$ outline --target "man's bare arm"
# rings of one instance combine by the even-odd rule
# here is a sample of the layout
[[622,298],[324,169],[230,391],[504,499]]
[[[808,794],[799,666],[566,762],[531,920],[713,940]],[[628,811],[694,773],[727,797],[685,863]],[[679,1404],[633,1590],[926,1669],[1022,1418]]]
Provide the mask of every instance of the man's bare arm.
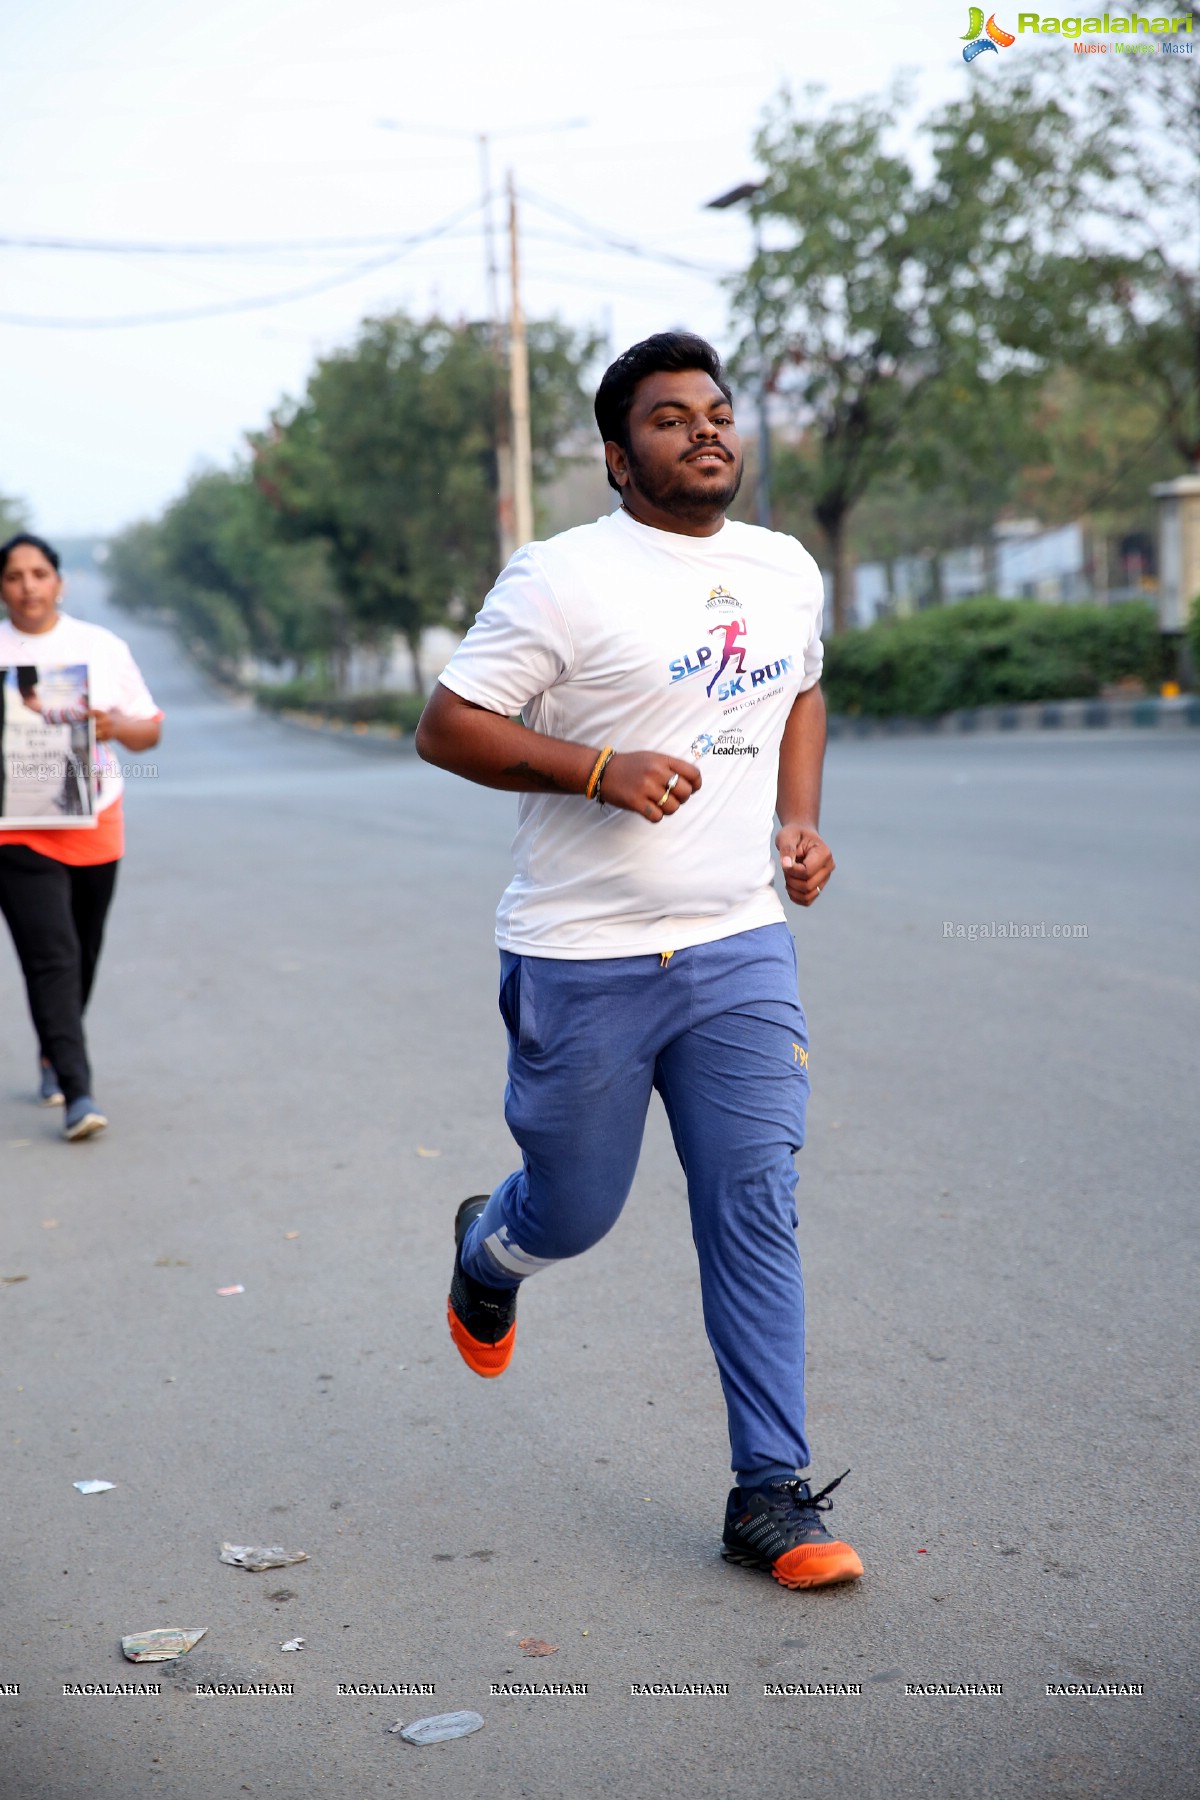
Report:
[[822,775],[826,738],[826,711],[822,692],[818,682],[797,696],[790,711],[780,746],[776,811],[781,824],[803,825],[815,832],[819,826]]
[[[543,735],[516,721],[473,704],[439,682],[423,713],[414,738],[422,759],[479,784],[511,791],[583,795],[604,745],[587,746]],[[639,813],[655,824],[676,811],[701,784],[700,771],[692,764],[654,751],[614,754],[602,778],[601,793],[605,804]]]
[[818,683],[798,695],[792,706],[780,745],[776,808],[781,828],[775,838],[789,898],[799,905],[810,906],[827,883],[835,867],[832,854],[818,833],[823,763],[826,739],[826,714],[824,700]]
[[489,711],[467,701],[439,681],[422,714],[414,741],[421,758],[477,783],[501,789],[583,794],[600,749],[551,738],[531,731],[520,722]]

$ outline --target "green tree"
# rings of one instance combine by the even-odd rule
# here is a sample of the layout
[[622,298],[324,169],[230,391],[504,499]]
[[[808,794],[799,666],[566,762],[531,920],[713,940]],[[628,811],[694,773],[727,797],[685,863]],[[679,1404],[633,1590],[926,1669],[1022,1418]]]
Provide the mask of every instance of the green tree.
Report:
[[922,176],[913,157],[890,146],[900,96],[843,104],[822,113],[811,94],[799,103],[785,93],[769,114],[755,146],[766,179],[753,204],[765,243],[733,296],[748,342],[760,332],[778,393],[790,407],[797,447],[781,466],[781,492],[804,496],[821,528],[833,567],[835,631],[847,625],[849,612],[848,528],[855,505],[883,478],[903,474],[919,488],[960,488],[978,506],[982,485],[1004,490],[1029,452],[1031,405],[1044,372],[1058,360],[1090,287],[1085,262],[1061,249],[1063,223],[1075,204],[1092,147],[1076,144],[1063,106],[1025,80],[996,93],[974,83],[967,99],[944,109],[925,125],[932,171]]
[[[453,616],[470,616],[495,577],[495,425],[499,373],[485,327],[396,316],[365,322],[355,343],[318,363],[303,399],[276,412],[270,430],[255,437],[255,478],[286,535],[327,543],[334,576],[347,601],[354,635],[361,642],[379,642],[398,631],[408,644],[420,683],[419,648],[424,630]],[[529,329],[532,426],[537,477],[547,480],[569,453],[571,436],[585,420],[587,401],[581,375],[596,346],[555,323],[540,322]]]
[[[1133,387],[1155,412],[1177,460],[1176,470],[1200,467],[1200,83],[1200,56],[1160,52],[1150,56],[1087,56],[1072,83],[1064,84],[1052,58],[1043,56],[1036,65],[1038,94],[1065,87],[1076,141],[1102,142],[1105,155],[1095,160],[1083,202],[1069,221],[1073,251],[1090,259],[1092,291],[1075,358],[1097,381],[1115,389]],[[1185,4],[1155,10],[1167,18],[1192,17]],[[1160,40],[1192,49],[1193,36],[1175,33]]]
[[129,610],[167,611],[187,643],[226,673],[234,674],[244,656],[305,667],[329,656],[338,642],[342,605],[319,545],[286,545],[277,535],[274,516],[245,467],[231,471],[211,470],[196,475],[159,521],[134,524],[112,541],[107,567],[115,602]]
[[1151,531],[1154,517],[1148,484],[1171,473],[1171,452],[1153,403],[1139,386],[1113,387],[1070,367],[1051,370],[1029,403],[1030,429],[1013,451],[1011,471],[1004,475],[994,464],[957,472],[953,478],[921,487],[907,471],[885,472],[856,507],[851,532],[855,557],[886,562],[898,557],[942,553],[967,544],[987,544],[999,511],[1036,518],[1049,527],[1087,517],[1107,535]]
[[10,536],[19,531],[29,529],[29,519],[28,510],[24,502],[12,496],[0,493],[0,541],[4,541]]

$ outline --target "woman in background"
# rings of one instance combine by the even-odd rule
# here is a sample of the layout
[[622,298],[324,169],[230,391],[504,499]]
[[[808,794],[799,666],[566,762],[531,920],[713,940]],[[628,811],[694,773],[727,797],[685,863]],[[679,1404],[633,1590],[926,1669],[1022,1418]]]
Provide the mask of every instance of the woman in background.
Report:
[[60,612],[63,585],[58,554],[40,538],[21,532],[0,546],[0,592],[6,616],[0,623],[0,667],[87,665],[89,709],[96,741],[97,823],[93,829],[0,830],[0,905],[20,960],[40,1052],[40,1099],[47,1105],[65,1104],[65,1135],[71,1142],[92,1136],[108,1123],[95,1100],[83,1025],[124,843],[121,772],[111,745],[140,753],[158,744],[162,718],[124,641],[105,629]]

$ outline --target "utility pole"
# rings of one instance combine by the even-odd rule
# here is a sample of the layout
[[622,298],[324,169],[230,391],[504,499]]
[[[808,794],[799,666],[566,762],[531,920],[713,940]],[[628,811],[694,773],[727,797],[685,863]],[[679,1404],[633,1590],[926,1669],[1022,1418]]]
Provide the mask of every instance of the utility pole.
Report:
[[[758,271],[754,291],[754,324],[756,355],[758,434],[756,498],[756,516],[758,525],[771,528],[771,445],[768,412],[769,371],[765,345],[763,309],[761,222],[751,213],[755,265]],[[708,210],[722,210],[753,199],[766,184],[761,181],[743,183],[705,204]]]
[[[478,152],[483,206],[486,287],[492,352],[496,370],[496,409],[494,422],[497,492],[497,533],[501,562],[507,562],[518,544],[529,541],[533,533],[531,459],[528,447],[529,424],[527,357],[519,299],[514,308],[514,333],[519,329],[522,375],[519,385],[510,361],[507,396],[505,392],[504,332],[499,303],[499,272],[493,223],[490,148],[495,137],[556,134],[585,127],[589,122],[583,118],[524,125],[485,132],[385,118],[375,121],[381,129],[416,135],[475,140]],[[517,400],[518,384],[522,390],[525,442],[522,477],[513,464],[521,458],[519,445],[514,446],[515,422],[522,409]],[[510,174],[510,228],[513,244],[513,292],[517,293],[515,201]],[[518,499],[521,480],[524,484],[525,500]]]
[[513,523],[516,545],[523,545],[533,539],[532,463],[528,363],[524,316],[521,304],[517,205],[515,184],[511,169],[508,177],[511,288],[509,360],[512,425]]

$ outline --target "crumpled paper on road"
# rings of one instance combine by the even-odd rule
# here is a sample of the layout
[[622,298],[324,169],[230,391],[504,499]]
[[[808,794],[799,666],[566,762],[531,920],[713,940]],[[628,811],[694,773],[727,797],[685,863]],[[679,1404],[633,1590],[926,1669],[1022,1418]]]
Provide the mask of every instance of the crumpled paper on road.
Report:
[[260,1546],[238,1545],[223,1541],[219,1559],[222,1563],[258,1572],[299,1563],[309,1559],[304,1551],[290,1552],[280,1546]]
[[153,1662],[169,1660],[187,1653],[206,1633],[207,1628],[157,1628],[121,1638],[121,1647],[126,1658],[133,1662]]
[[405,1725],[400,1721],[385,1730],[415,1745],[433,1744],[468,1735],[482,1728],[484,1724],[482,1716],[472,1711],[459,1711],[430,1716]]

